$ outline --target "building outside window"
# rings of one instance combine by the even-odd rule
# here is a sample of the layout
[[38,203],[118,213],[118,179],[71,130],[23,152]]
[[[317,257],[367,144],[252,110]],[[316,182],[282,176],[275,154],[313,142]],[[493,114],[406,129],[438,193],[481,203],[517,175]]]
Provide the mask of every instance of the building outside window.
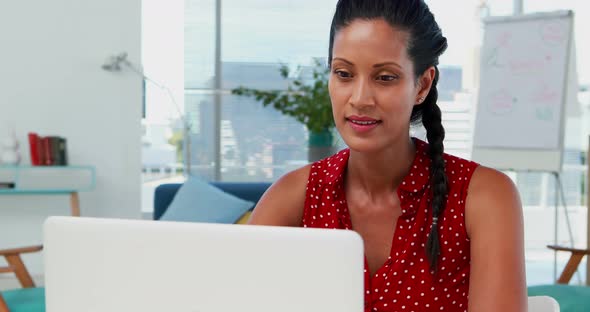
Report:
[[[286,63],[293,67],[303,66],[302,75],[308,73],[315,58],[326,59],[330,23],[336,1],[292,0],[223,0],[221,8],[221,57],[216,61],[215,48],[217,35],[215,31],[216,0],[186,0],[181,18],[184,22],[184,67],[183,112],[191,122],[190,141],[191,172],[209,180],[238,181],[274,181],[287,172],[307,163],[307,131],[303,125],[271,108],[266,108],[251,98],[234,96],[229,90],[240,85],[264,89],[284,89],[287,85],[278,72],[280,64]],[[481,19],[486,16],[511,15],[514,9],[514,0],[427,0],[449,42],[449,48],[440,61],[439,104],[443,112],[443,121],[446,131],[445,148],[446,152],[470,159],[473,133],[475,97],[478,80],[479,56],[483,30]],[[551,174],[537,173],[508,172],[518,186],[524,204],[528,284],[552,283],[553,279],[553,254],[544,246],[553,242],[553,224],[554,220],[555,182]],[[590,83],[588,71],[578,70],[580,83],[579,97],[581,115],[569,120],[562,179],[574,236],[578,245],[585,245],[585,168],[587,161],[584,156],[590,121],[590,95],[587,87]],[[186,155],[182,138],[182,124],[177,116],[160,123],[144,123],[145,141],[166,148],[157,153],[146,148],[150,157],[144,157],[144,193],[149,194],[157,184],[184,180],[182,170]],[[570,9],[576,13],[577,68],[589,68],[590,41],[584,40],[590,28],[590,18],[582,0],[525,0],[524,13]],[[562,213],[559,228],[560,243],[568,245],[568,234]],[[220,120],[215,122],[215,93],[220,93]],[[220,63],[221,79],[218,90],[215,81],[215,61]],[[220,150],[216,150],[215,124],[219,125]],[[150,196],[145,196],[144,211],[151,211]],[[412,131],[418,136],[424,136],[424,131],[418,127]],[[560,258],[559,271],[568,258]],[[148,100],[146,119],[149,120],[150,108]],[[339,147],[346,147],[340,138]],[[464,11],[455,9],[467,5]]]

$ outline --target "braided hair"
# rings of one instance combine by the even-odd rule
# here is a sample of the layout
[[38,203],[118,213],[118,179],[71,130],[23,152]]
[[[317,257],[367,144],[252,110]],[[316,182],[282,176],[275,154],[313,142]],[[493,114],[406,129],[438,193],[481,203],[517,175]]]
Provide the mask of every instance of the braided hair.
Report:
[[436,271],[440,249],[438,226],[438,219],[444,208],[448,191],[448,184],[443,156],[444,150],[443,140],[445,136],[445,132],[441,122],[441,111],[437,104],[438,97],[437,84],[439,77],[438,62],[439,56],[447,49],[447,41],[429,8],[423,0],[339,0],[336,9],[332,22],[330,32],[328,64],[332,61],[332,53],[335,35],[340,29],[349,25],[356,19],[370,20],[377,19],[385,19],[391,26],[408,32],[409,38],[407,52],[414,65],[414,76],[417,83],[420,76],[428,69],[434,66],[435,74],[430,91],[424,101],[419,105],[415,105],[411,113],[410,122],[416,125],[421,121],[426,131],[429,148],[428,153],[431,160],[430,177],[430,189],[432,193],[432,226],[425,246],[425,250],[431,269]]

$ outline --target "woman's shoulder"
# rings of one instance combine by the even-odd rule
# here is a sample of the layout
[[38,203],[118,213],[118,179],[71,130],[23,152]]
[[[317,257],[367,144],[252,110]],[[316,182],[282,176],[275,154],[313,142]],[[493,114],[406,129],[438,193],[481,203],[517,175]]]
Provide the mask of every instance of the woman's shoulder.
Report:
[[511,194],[516,192],[516,187],[511,178],[502,172],[495,169],[479,165],[474,171],[469,188],[469,193],[473,196],[495,196],[499,194]]
[[496,189],[515,188],[511,179],[507,175],[500,171],[489,167],[484,166],[474,161],[463,158],[450,154],[445,153],[443,157],[445,161],[445,170],[449,178],[461,181],[469,182],[469,193],[480,191],[491,191],[495,193]]
[[320,182],[329,181],[325,178],[335,177],[335,175],[340,174],[344,171],[347,163],[349,153],[349,149],[343,149],[330,156],[302,166],[283,175],[275,182],[271,185],[269,193],[278,193],[282,191],[286,191],[300,188],[305,185],[315,181]]
[[320,160],[303,166],[287,173],[280,177],[277,181],[273,183],[258,202],[248,223],[251,224],[268,225],[291,226],[297,226],[301,225],[308,188],[309,190],[320,189],[314,185],[328,183],[342,176],[345,167],[348,160],[348,150],[342,150],[329,157]]
[[306,184],[306,182],[311,173],[313,164],[308,164],[303,166],[289,172],[280,177],[277,181],[272,184],[270,188],[273,189],[284,190],[288,190],[299,187]]
[[445,172],[446,176],[451,188],[460,188],[464,190],[468,188],[471,183],[474,174],[481,165],[473,161],[450,154],[443,154],[443,158],[445,162]]
[[299,226],[301,222],[302,218],[305,199],[307,180],[311,170],[312,164],[308,164],[295,170],[288,172],[271,185],[258,202],[248,223],[262,225],[293,226]]
[[503,173],[495,169],[483,166],[478,166],[474,172],[468,187],[468,195],[466,200],[467,222],[468,233],[478,224],[482,222],[487,222],[493,219],[502,219],[508,216],[517,217],[522,214],[522,208],[520,202],[520,197],[516,186],[510,177]]
[[445,166],[447,171],[463,172],[467,171],[468,172],[473,171],[480,166],[477,162],[456,156],[452,154],[444,153],[443,158],[445,161]]

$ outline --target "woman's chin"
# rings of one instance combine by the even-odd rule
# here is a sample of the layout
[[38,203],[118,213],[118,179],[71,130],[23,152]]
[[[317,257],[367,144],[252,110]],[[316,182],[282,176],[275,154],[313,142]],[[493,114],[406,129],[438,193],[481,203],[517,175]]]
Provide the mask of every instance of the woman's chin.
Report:
[[384,142],[380,142],[377,140],[368,138],[348,137],[343,137],[344,141],[349,148],[357,152],[367,153],[371,153],[378,152],[387,148],[387,146]]

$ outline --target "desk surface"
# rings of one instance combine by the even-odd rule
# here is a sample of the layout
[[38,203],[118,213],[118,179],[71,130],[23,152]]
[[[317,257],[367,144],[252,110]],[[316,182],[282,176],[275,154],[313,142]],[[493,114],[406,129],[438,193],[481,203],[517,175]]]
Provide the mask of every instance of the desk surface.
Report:
[[32,166],[28,165],[18,166],[0,166],[0,182],[8,184],[12,184],[10,187],[0,188],[0,195],[19,194],[45,194],[49,195],[54,194],[67,194],[75,192],[94,190],[96,177],[94,166]]

